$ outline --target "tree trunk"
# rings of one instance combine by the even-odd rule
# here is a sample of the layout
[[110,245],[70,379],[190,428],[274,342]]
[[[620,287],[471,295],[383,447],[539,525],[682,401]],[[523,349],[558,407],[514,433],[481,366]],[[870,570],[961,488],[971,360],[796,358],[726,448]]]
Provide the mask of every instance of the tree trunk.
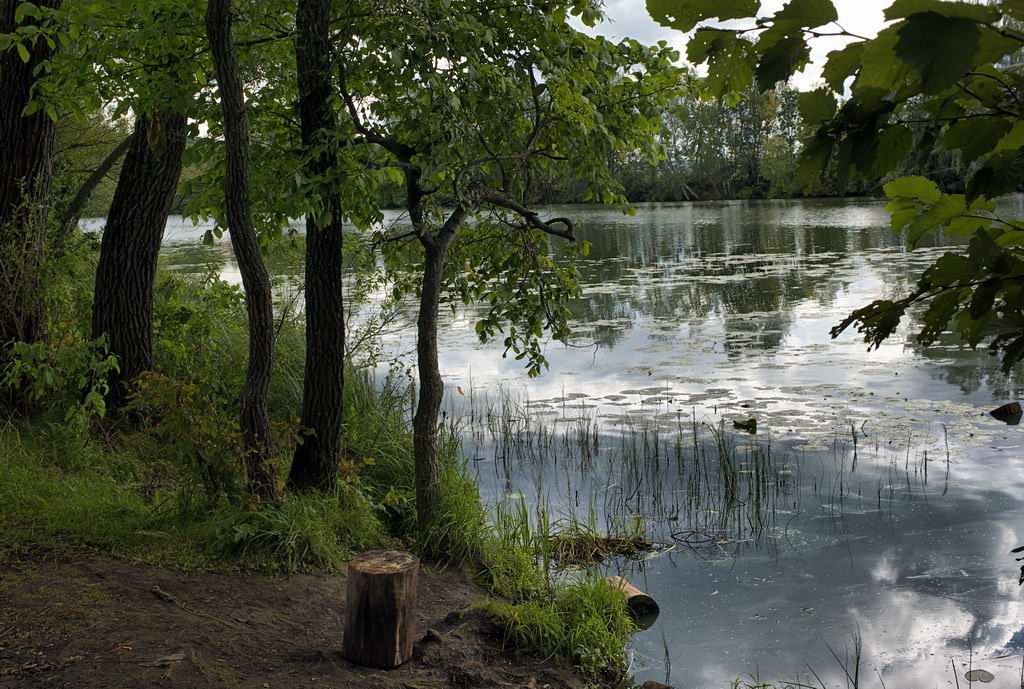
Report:
[[[92,322],[92,337],[97,338],[106,335],[110,352],[119,358],[119,371],[110,374],[108,404],[114,408],[123,406],[130,391],[130,382],[152,367],[152,325],[153,291],[159,250],[179,179],[185,145],[186,119],[184,115],[172,114],[164,116],[140,117],[136,120],[102,237],[99,262],[97,267]],[[159,131],[166,144],[159,156],[149,145],[150,133]]]
[[[324,183],[320,195],[325,201],[324,213],[319,218],[312,212],[306,218],[306,354],[301,425],[308,433],[297,446],[289,474],[289,485],[294,488],[331,490],[335,487],[343,421],[343,399],[345,332],[342,280],[342,212],[339,194]],[[336,122],[331,106],[331,58],[328,32],[332,0],[298,0],[296,53],[298,73],[300,127],[303,145],[309,149],[321,142],[322,132],[333,132]],[[329,147],[306,162],[307,177],[320,180],[335,171],[337,158],[333,148]]]
[[[116,146],[82,184],[65,210],[61,219],[58,237],[55,244],[62,245],[78,223],[82,212],[92,193],[121,157],[125,155],[133,142],[133,136],[128,136]],[[122,178],[119,174],[119,185]]]
[[251,493],[267,501],[276,501],[277,489],[271,458],[273,453],[268,405],[268,395],[273,363],[274,335],[273,301],[269,276],[260,252],[257,235],[251,219],[249,157],[250,141],[249,126],[242,84],[232,42],[230,0],[208,0],[205,24],[215,67],[222,108],[226,153],[224,177],[224,193],[230,239],[241,272],[249,323],[249,357],[246,381],[240,396],[240,424],[245,447],[247,472]]
[[440,477],[441,469],[438,448],[438,419],[443,398],[444,386],[438,362],[437,325],[445,255],[450,242],[441,237],[423,243],[426,251],[417,324],[417,359],[419,386],[419,396],[413,421],[417,522],[421,535],[429,534],[440,502]]
[[[0,287],[4,292],[4,305],[0,310],[0,354],[10,341],[37,341],[42,335],[45,317],[39,281],[39,272],[44,260],[46,219],[55,139],[55,124],[42,109],[25,117],[22,113],[31,99],[36,70],[54,54],[45,40],[39,40],[34,47],[29,45],[30,59],[24,63],[17,50],[9,49],[0,53]],[[15,13],[21,0],[0,0],[0,34],[15,32]],[[39,0],[38,7],[59,9],[62,0]]]

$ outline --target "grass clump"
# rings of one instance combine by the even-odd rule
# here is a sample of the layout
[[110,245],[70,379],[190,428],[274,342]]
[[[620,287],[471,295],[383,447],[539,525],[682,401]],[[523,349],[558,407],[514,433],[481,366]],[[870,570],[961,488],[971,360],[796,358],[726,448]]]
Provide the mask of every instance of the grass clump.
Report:
[[497,621],[511,641],[518,647],[549,656],[557,656],[569,659],[582,671],[592,677],[621,676],[626,667],[625,648],[629,638],[636,628],[626,609],[622,594],[603,578],[589,577],[583,580],[553,588],[546,594],[515,601],[488,598],[481,607]]
[[312,568],[332,571],[356,553],[389,544],[390,539],[373,506],[364,495],[350,485],[341,483],[333,495],[290,495],[278,506],[269,509],[233,511],[218,524],[215,548],[224,553],[236,556],[242,563],[251,561],[257,565],[269,563],[284,571]]

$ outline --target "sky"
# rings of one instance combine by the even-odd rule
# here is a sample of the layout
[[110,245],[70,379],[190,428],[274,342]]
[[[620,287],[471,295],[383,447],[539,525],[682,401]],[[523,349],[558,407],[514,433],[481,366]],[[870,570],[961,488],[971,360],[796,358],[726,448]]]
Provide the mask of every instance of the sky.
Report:
[[[606,20],[596,27],[593,32],[611,39],[630,37],[651,45],[661,39],[668,41],[684,55],[687,36],[676,30],[661,27],[652,20],[647,12],[645,0],[605,0]],[[872,38],[884,26],[883,11],[893,0],[834,0],[839,16],[839,23],[849,32]],[[829,38],[812,39],[812,63],[794,77],[793,83],[798,89],[805,90],[812,88],[820,79],[821,69],[829,52],[842,47],[849,39]],[[785,4],[783,0],[763,0],[760,16],[771,16]],[[748,23],[733,22],[728,25],[747,25]]]

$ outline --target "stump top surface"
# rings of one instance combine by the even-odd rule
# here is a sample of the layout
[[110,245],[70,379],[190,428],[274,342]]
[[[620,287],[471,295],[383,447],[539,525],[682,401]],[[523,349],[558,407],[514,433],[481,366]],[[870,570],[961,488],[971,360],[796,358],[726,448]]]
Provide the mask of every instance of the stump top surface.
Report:
[[419,565],[418,558],[409,552],[394,550],[378,550],[362,554],[350,561],[349,568],[367,574],[392,574],[404,571]]

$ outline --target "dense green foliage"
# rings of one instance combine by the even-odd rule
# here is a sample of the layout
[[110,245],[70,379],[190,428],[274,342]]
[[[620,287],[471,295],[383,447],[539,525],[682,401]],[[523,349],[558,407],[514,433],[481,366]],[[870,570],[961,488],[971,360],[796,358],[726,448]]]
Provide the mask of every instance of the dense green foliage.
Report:
[[[1021,106],[1024,78],[1015,57],[1024,46],[1024,34],[1018,28],[1024,17],[1024,6],[1012,0],[982,4],[933,0],[895,0],[884,13],[889,23],[872,39],[852,35],[836,24],[838,14],[831,0],[792,0],[772,16],[760,16],[758,0],[647,0],[650,13],[659,23],[684,31],[697,29],[686,50],[691,62],[709,67],[705,87],[711,95],[735,102],[746,88],[770,89],[810,63],[809,41],[821,35],[846,36],[849,45],[828,54],[821,88],[799,95],[799,109],[804,122],[813,132],[802,147],[801,173],[810,180],[834,168],[842,186],[849,179],[893,178],[885,187],[894,230],[904,232],[911,249],[930,231],[968,238],[967,252],[945,255],[924,272],[915,291],[901,298],[880,300],[854,312],[832,331],[834,336],[854,325],[874,347],[894,333],[908,309],[920,302],[927,303],[918,340],[929,345],[945,330],[952,329],[972,348],[986,342],[993,353],[1001,354],[1005,371],[1024,356],[1024,223],[996,212],[996,198],[1019,189],[1024,181],[1024,111]],[[898,177],[908,157],[924,158],[952,152],[963,175],[962,193],[947,193],[927,177]],[[750,19],[750,25],[738,28],[700,24],[711,20]]]

